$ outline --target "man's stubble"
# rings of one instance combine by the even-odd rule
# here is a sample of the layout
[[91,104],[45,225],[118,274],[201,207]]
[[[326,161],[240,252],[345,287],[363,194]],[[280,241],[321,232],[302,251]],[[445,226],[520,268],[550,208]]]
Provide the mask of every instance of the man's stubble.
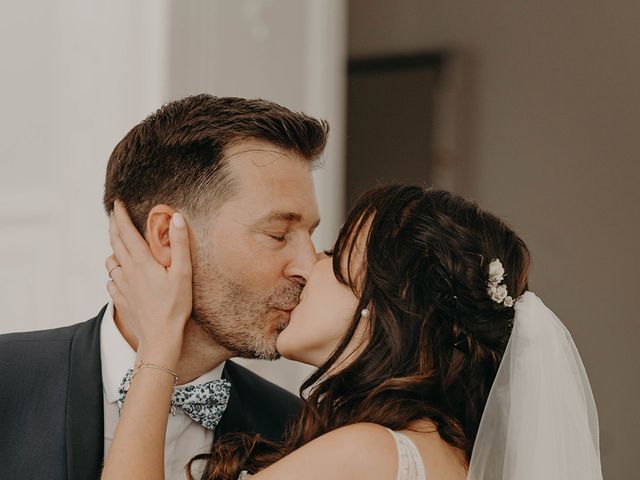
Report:
[[[238,357],[274,360],[281,357],[276,348],[277,335],[286,327],[289,318],[277,308],[290,308],[298,303],[302,285],[291,282],[261,294],[251,290],[238,280],[233,279],[217,265],[213,255],[202,248],[198,248],[193,267],[193,306],[191,318],[211,339]],[[277,316],[282,318],[276,322]]]

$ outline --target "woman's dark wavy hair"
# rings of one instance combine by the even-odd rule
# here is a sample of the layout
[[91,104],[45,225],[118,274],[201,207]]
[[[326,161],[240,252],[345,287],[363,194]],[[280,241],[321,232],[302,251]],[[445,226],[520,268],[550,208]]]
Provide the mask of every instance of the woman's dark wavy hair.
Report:
[[[441,190],[396,185],[376,188],[365,193],[353,208],[340,232],[333,251],[334,272],[338,280],[351,287],[360,300],[348,330],[331,356],[300,388],[304,403],[299,417],[289,430],[282,444],[270,442],[260,437],[237,433],[224,436],[214,443],[211,453],[193,459],[209,459],[203,479],[236,480],[241,469],[255,473],[322,434],[349,424],[371,422],[396,430],[407,429],[415,420],[430,419],[445,442],[464,451],[469,459],[485,404],[503,354],[513,321],[514,310],[492,301],[487,292],[488,266],[493,259],[500,259],[506,272],[505,279],[509,294],[515,298],[528,289],[527,274],[530,258],[526,244],[501,220],[460,196]],[[344,368],[331,370],[354,336],[364,308],[370,309],[369,326],[366,347]],[[363,269],[351,261],[358,235],[367,235]],[[302,392],[309,390],[305,399]]]

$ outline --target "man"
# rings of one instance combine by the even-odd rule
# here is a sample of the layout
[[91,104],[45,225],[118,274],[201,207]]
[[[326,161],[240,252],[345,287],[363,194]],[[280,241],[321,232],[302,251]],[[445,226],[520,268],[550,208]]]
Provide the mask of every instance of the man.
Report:
[[[165,451],[165,478],[184,478],[184,465],[196,455],[208,451],[214,438],[230,431],[255,432],[276,440],[299,407],[297,398],[227,359],[235,356],[270,359],[279,357],[274,345],[279,332],[284,328],[317,256],[310,237],[319,222],[311,171],[325,146],[328,130],[327,124],[266,101],[200,95],[169,103],[132,129],[113,151],[107,169],[104,200],[105,209],[110,214],[117,199],[122,202],[159,263],[170,266],[168,227],[172,213],[181,211],[190,230],[193,267],[193,312],[187,324],[177,373],[180,384],[192,385],[226,380],[230,383],[229,398],[219,423],[203,427],[178,407],[169,419]],[[96,317],[84,323],[58,329],[0,336],[0,470],[3,478],[97,479],[117,425],[124,377],[135,361],[136,338],[128,321],[109,302]]]

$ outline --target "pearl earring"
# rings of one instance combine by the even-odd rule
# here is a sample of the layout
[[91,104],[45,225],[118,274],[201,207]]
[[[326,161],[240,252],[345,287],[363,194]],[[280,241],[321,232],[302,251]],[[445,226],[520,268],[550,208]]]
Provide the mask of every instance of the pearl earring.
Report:
[[361,311],[361,316],[365,318],[368,318],[370,315],[370,311],[366,308]]

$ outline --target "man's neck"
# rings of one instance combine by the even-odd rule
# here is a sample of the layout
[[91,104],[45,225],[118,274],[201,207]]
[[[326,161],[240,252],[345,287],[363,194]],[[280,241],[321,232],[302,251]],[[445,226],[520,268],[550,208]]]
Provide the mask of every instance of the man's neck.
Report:
[[[214,342],[193,320],[189,319],[186,325],[181,353],[176,371],[180,384],[188,383],[217,367],[225,361],[233,356],[227,349]],[[133,350],[137,352],[138,344],[136,336],[114,307],[114,322],[120,333]]]

